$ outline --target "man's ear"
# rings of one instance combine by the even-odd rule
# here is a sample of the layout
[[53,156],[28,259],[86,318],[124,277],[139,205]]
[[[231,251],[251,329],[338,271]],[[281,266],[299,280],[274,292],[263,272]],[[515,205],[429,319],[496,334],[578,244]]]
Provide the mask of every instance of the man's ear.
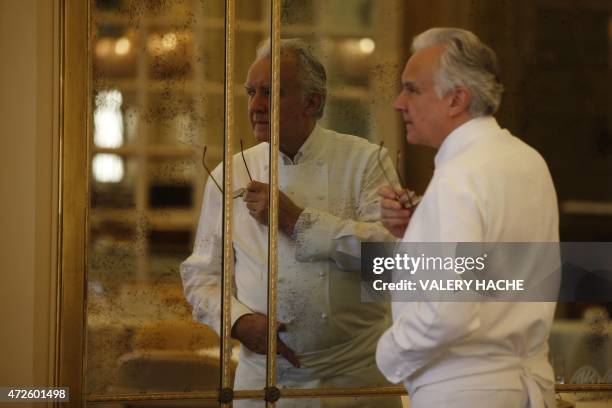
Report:
[[455,116],[468,111],[472,96],[470,90],[462,86],[457,86],[453,91],[450,99],[449,106],[449,112],[451,116]]
[[305,102],[305,106],[307,113],[311,116],[313,116],[319,109],[323,102],[323,95],[316,93],[313,92],[308,95]]

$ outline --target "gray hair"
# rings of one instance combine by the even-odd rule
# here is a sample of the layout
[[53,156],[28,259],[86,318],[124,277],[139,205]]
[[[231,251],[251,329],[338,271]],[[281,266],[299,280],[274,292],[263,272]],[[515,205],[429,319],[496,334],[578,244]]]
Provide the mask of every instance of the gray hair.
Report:
[[481,41],[476,35],[469,31],[456,28],[432,28],[415,37],[412,44],[412,52],[428,47],[438,45],[446,46],[440,57],[438,71],[435,76],[435,91],[440,98],[455,87],[460,85],[466,87],[471,92],[472,96],[468,110],[472,117],[491,115],[495,113],[499,107],[504,88],[499,79],[497,58],[495,52]]
[[[298,73],[300,80],[304,99],[310,94],[315,93],[321,95],[321,103],[314,115],[317,119],[323,117],[327,93],[326,79],[327,79],[325,67],[314,55],[312,51],[312,47],[300,39],[294,38],[292,39],[281,39],[280,44],[281,53],[290,52],[297,57],[299,62]],[[257,49],[256,54],[256,60],[271,57],[270,39],[263,42]]]

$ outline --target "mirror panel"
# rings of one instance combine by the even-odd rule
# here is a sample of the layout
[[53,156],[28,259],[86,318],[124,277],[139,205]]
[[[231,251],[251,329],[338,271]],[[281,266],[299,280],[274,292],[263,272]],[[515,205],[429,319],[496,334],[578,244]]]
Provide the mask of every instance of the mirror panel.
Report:
[[[223,141],[223,25],[224,1],[173,0],[152,2],[144,0],[92,0],[92,120],[91,190],[87,287],[87,394],[215,390],[218,376],[218,336],[208,326],[192,322],[191,307],[184,298],[178,266],[192,253],[207,175],[201,165],[202,150],[207,146],[207,165],[211,170],[221,162]],[[542,153],[548,163],[558,191],[561,214],[562,241],[612,241],[610,127],[612,123],[604,84],[609,82],[612,62],[610,4],[601,0],[579,5],[556,1],[522,1],[493,6],[483,2],[456,1],[452,6],[440,0],[419,4],[398,1],[344,0],[283,1],[281,36],[304,38],[326,67],[328,75],[328,100],[321,126],[379,143],[383,139],[389,151],[403,154],[398,168],[407,184],[422,194],[432,174],[433,151],[405,144],[402,124],[391,106],[399,87],[399,78],[413,35],[430,26],[463,26],[474,30],[498,52],[507,92],[497,120]],[[558,383],[611,383],[610,304],[559,304],[550,340],[551,358]],[[256,144],[247,114],[248,102],[243,87],[258,44],[268,36],[268,0],[236,1],[235,128],[234,152],[239,152],[241,137],[247,150]],[[300,303],[292,295],[296,288],[279,281],[279,302],[288,299],[292,314],[299,315],[307,299]],[[338,192],[351,187],[328,180]],[[507,27],[502,36],[492,20]],[[356,380],[342,386],[371,385]],[[280,179],[291,177],[281,170]]]
[[218,334],[207,326],[193,322],[191,308],[184,296],[178,267],[192,252],[206,175],[201,163],[202,149],[208,145],[207,162],[211,169],[220,162],[223,139],[223,1],[200,1],[184,0],[155,2],[135,0],[96,0],[92,2],[93,36],[92,96],[94,100],[92,172],[92,198],[90,206],[86,381],[88,394],[148,393],[216,390],[218,383]]

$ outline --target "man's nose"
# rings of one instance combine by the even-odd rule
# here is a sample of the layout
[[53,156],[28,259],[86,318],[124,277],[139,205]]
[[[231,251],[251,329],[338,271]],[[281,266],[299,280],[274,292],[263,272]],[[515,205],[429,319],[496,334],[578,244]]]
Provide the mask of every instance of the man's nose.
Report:
[[268,107],[268,99],[266,95],[263,95],[263,93],[258,92],[251,98],[250,102],[249,109],[252,112],[266,112]]
[[405,104],[403,101],[401,93],[396,97],[395,101],[394,99],[393,108],[398,111],[402,111],[406,110],[405,108]]

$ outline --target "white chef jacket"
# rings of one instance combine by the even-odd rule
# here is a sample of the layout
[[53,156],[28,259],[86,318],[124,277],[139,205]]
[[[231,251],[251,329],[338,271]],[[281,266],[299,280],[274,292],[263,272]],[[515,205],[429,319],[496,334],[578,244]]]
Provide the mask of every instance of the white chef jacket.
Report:
[[[403,381],[411,394],[426,386],[433,396],[431,385],[448,390],[526,390],[532,407],[551,403],[553,384],[553,372],[548,360],[548,338],[554,314],[555,303],[517,302],[392,302],[393,325],[380,339],[377,349],[377,365],[391,382]],[[434,175],[403,237],[403,242],[558,242],[558,211],[555,191],[546,163],[536,151],[500,127],[493,117],[482,117],[471,120],[454,130],[444,141],[436,155]],[[487,402],[473,400],[474,404]]]
[[[281,153],[279,165],[279,188],[304,210],[296,223],[293,240],[280,232],[278,236],[278,319],[286,324],[287,331],[279,334],[281,338],[299,357],[302,367],[295,369],[279,356],[279,381],[309,381],[316,378],[333,376],[374,365],[374,356],[377,340],[391,322],[388,303],[361,303],[359,255],[361,241],[389,241],[393,239],[379,221],[380,212],[377,188],[387,183],[377,163],[378,146],[359,138],[324,129],[318,124],[292,160]],[[222,212],[222,194],[209,179],[206,186],[193,254],[180,267],[186,297],[192,306],[194,319],[219,330]],[[268,229],[251,217],[242,198],[233,201],[233,245],[235,256],[235,295],[232,301],[232,324],[245,313],[267,313],[267,251]],[[245,151],[244,155],[253,179],[268,183],[269,143],[262,143]],[[250,180],[242,159],[238,153],[233,159],[234,189],[245,187]],[[265,366],[265,357],[242,348],[240,358],[260,367]],[[383,161],[387,175],[397,182],[395,171],[387,153],[383,150]],[[222,169],[220,165],[212,172],[216,180],[221,180]]]

